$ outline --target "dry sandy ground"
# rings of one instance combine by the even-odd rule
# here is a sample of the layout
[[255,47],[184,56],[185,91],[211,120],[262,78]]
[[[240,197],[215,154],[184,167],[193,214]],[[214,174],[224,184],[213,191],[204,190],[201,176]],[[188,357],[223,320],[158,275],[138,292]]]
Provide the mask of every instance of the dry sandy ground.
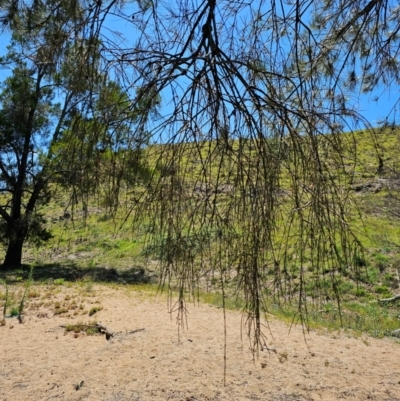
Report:
[[[223,319],[221,310],[207,305],[188,305],[188,328],[179,338],[175,316],[168,315],[166,299],[155,299],[144,292],[106,287],[94,287],[94,294],[104,308],[93,317],[114,330],[123,332],[109,341],[103,336],[66,335],[60,325],[83,319],[62,317],[34,309],[28,310],[24,325],[8,318],[6,326],[0,328],[0,400],[14,401],[59,400],[119,401],[160,400],[180,400],[184,401],[211,400],[400,400],[400,344],[393,341],[349,337],[337,334],[312,332],[306,335],[307,347],[300,327],[293,327],[289,335],[288,326],[274,319],[270,321],[273,337],[268,333],[270,346],[277,352],[262,352],[254,363],[246,339],[242,342],[240,336],[240,314],[233,312],[227,312],[228,348],[226,386],[223,385]],[[72,295],[77,289],[63,287],[58,296]],[[123,334],[138,327],[146,330],[130,334]]]

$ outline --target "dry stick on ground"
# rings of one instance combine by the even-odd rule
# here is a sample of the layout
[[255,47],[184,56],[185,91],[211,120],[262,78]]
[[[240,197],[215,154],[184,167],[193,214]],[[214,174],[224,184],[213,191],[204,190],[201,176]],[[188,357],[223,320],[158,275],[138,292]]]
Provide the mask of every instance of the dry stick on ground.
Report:
[[[115,336],[122,333],[112,331],[108,328],[100,323],[96,323],[96,327],[97,327],[100,333],[104,333],[106,337],[107,340],[109,340]],[[126,333],[127,334],[131,334],[145,330],[145,328],[140,328],[142,329],[136,329]]]
[[396,274],[397,276],[397,280],[399,289],[400,291],[400,280],[399,269],[395,269]]
[[[379,299],[378,302],[384,303],[388,302],[392,302],[397,300],[400,299],[400,294],[398,294],[390,298],[383,299]],[[391,332],[392,337],[393,336],[398,337],[400,338],[400,329],[398,329]],[[399,288],[400,291],[400,278],[398,269],[395,269],[396,274],[397,272],[397,277]]]
[[378,302],[383,302],[381,303],[388,302],[392,302],[396,300],[400,299],[400,294],[398,294],[390,298],[383,299],[379,299]]
[[[392,302],[398,299],[400,299],[400,294],[398,294],[390,298],[382,299],[377,300],[380,302]],[[398,269],[394,269],[396,273],[397,277],[397,278],[399,289],[400,291],[400,278],[399,271]]]
[[[97,323],[93,325],[80,324],[76,326],[78,326],[88,328],[97,328],[98,330],[101,334],[105,334],[106,340],[109,340],[117,335],[123,333],[112,331],[101,323]],[[141,329],[136,329],[128,332],[125,334],[133,334],[137,332],[143,331],[146,329],[144,328],[139,328]],[[60,327],[64,328],[68,327],[65,325],[60,325]]]
[[97,327],[100,333],[104,333],[106,337],[106,340],[108,340],[115,336],[116,334],[116,333],[112,331],[105,326],[100,323],[96,323],[96,327]]
[[395,337],[396,337],[400,338],[400,329],[398,329],[393,331],[392,331],[391,335]]

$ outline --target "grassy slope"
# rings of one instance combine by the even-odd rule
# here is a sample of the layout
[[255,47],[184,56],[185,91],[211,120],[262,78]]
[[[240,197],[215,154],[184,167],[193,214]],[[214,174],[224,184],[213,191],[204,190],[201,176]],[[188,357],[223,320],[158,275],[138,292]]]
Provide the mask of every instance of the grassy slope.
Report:
[[[388,131],[373,138],[368,134],[360,132],[356,135],[357,149],[357,163],[354,187],[354,197],[355,203],[353,225],[359,232],[359,236],[366,249],[366,258],[359,263],[364,270],[360,281],[356,283],[350,278],[343,278],[340,284],[344,302],[344,319],[347,327],[357,330],[363,330],[378,336],[399,326],[397,305],[380,306],[374,300],[387,297],[400,292],[398,274],[400,267],[400,233],[399,218],[395,218],[391,212],[398,206],[390,195],[387,185],[393,182],[393,169],[397,169],[400,162],[399,151],[399,134],[395,131]],[[89,216],[85,221],[80,210],[71,210],[67,193],[55,191],[54,200],[43,211],[48,220],[49,228],[55,237],[39,249],[28,245],[25,250],[24,263],[37,266],[35,279],[47,278],[84,279],[101,281],[134,282],[147,282],[156,276],[156,261],[144,257],[142,252],[146,244],[146,232],[150,227],[145,225],[138,228],[133,226],[131,218],[125,219],[129,213],[129,200],[121,201],[122,207],[112,219],[102,204],[93,200],[89,208]],[[310,311],[310,323],[330,325],[335,328],[341,321],[336,305],[328,299],[321,310]],[[277,305],[271,304],[270,311],[291,320],[296,317],[295,310],[290,307],[284,310]],[[191,172],[190,176],[195,184],[199,168],[198,164],[188,156],[184,168]],[[221,304],[221,295],[217,293],[202,294],[203,299],[217,304]],[[384,161],[384,168],[377,174],[378,156]],[[240,300],[234,302],[232,298],[227,306],[240,306]],[[207,157],[207,145],[202,153]]]

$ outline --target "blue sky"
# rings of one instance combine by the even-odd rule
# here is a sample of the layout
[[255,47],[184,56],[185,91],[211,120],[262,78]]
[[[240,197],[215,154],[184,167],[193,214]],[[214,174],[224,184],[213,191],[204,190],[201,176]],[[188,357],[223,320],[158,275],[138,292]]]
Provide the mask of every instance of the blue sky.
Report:
[[[359,104],[359,109],[360,113],[368,119],[370,123],[374,126],[384,121],[390,112],[390,115],[388,119],[390,123],[393,121],[393,117],[399,112],[399,106],[398,102],[400,97],[400,88],[396,87],[397,88],[391,88],[392,93],[383,92],[382,94],[382,90],[377,90],[370,94],[364,95],[360,97]],[[378,95],[380,97],[377,101],[373,98]]]
[[[400,89],[397,85],[394,87],[390,87],[390,91],[383,91],[383,88],[378,88],[372,93],[364,94],[354,93],[353,101],[358,111],[363,117],[367,119],[372,126],[376,126],[385,120],[390,112],[389,122],[392,122],[395,115],[399,113],[400,105],[398,103],[400,96]],[[106,25],[110,31],[114,30],[122,33],[126,39],[124,46],[130,47],[137,36],[134,25],[127,21],[122,19],[115,15],[109,16]],[[5,31],[0,34],[0,55],[4,55],[11,36]],[[0,81],[3,81],[5,77],[9,74],[9,70],[0,67]],[[169,99],[164,97],[168,94],[167,90],[164,95],[163,104],[167,113],[168,107]],[[132,4],[126,11],[126,15],[131,15],[134,10]]]

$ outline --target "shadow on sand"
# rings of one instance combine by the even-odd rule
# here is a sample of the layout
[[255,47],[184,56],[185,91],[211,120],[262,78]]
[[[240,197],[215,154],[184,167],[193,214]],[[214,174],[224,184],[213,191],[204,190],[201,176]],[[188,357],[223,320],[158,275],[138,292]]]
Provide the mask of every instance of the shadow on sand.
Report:
[[[43,282],[51,280],[62,279],[72,282],[81,281],[103,282],[123,284],[145,284],[157,282],[157,276],[154,272],[150,272],[141,266],[135,266],[128,269],[118,270],[114,268],[96,267],[85,268],[79,267],[73,263],[52,263],[33,267],[33,277],[35,281]],[[22,281],[27,279],[30,271],[31,265],[23,265],[21,269],[9,270],[0,272],[0,278],[4,279],[10,284]]]

